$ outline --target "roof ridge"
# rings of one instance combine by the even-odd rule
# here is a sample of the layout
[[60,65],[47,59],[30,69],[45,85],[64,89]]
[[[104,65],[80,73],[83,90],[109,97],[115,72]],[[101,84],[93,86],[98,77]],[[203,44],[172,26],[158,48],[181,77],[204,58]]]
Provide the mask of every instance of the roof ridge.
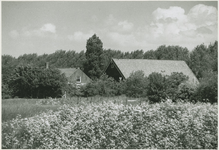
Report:
[[76,68],[56,68],[59,69],[78,69]]
[[186,62],[183,60],[167,60],[153,59],[124,59],[112,58],[114,60],[144,60],[157,61],[181,61]]

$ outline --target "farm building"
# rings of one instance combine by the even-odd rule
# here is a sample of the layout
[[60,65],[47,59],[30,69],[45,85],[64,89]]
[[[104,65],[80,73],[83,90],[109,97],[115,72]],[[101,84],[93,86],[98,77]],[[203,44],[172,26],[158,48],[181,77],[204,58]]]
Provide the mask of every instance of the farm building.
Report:
[[92,80],[81,70],[79,69],[81,68],[60,68],[58,69],[62,72],[60,73],[64,73],[68,80],[68,84],[73,84],[77,86],[84,85],[90,82]]
[[185,75],[189,77],[189,78],[188,82],[194,85],[200,84],[199,83],[199,81],[185,62],[186,61],[166,60],[160,60],[142,59],[112,59],[105,71],[106,74],[111,77],[118,81],[120,80],[127,79],[130,75],[131,73],[136,71],[141,70],[144,72],[145,76],[149,76],[151,73],[155,72],[160,73],[164,75],[171,75],[171,73],[176,72],[181,72]]

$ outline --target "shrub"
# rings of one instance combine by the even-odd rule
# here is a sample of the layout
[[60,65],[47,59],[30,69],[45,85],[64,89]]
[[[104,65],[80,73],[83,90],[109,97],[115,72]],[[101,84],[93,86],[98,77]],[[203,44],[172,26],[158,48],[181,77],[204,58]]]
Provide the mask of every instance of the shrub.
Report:
[[10,79],[9,86],[9,87],[12,91],[13,96],[17,96],[20,98],[38,98],[55,97],[59,97],[63,95],[63,88],[65,88],[66,87],[67,79],[58,69],[51,68],[47,69],[40,68],[28,66],[20,66],[22,67],[17,67],[14,71],[14,72]]
[[137,71],[132,73],[131,73],[130,77],[125,81],[125,94],[130,97],[145,97],[146,95],[146,88],[148,84],[147,78],[143,76],[145,75],[144,74],[143,71]]
[[181,83],[178,87],[177,95],[177,99],[181,99],[183,101],[191,101],[196,89],[196,88],[195,86],[188,83]]
[[83,87],[81,87],[81,89],[82,95],[87,97],[92,96],[99,95],[98,87],[96,85],[96,81],[92,81],[90,82]]
[[119,94],[123,93],[122,86],[122,82],[118,82],[113,79],[114,78],[109,77],[105,74],[101,76],[100,79],[95,80],[89,83],[84,87],[81,90],[84,96],[93,96],[97,95],[104,96],[112,96],[121,95]]
[[2,84],[2,99],[7,99],[11,98],[11,91],[8,86],[7,84]]
[[186,82],[188,79],[189,78],[182,73],[173,72],[172,74],[168,76],[169,75],[163,76],[162,74],[158,73],[153,73],[148,76],[149,84],[147,88],[148,90],[147,95],[150,101],[153,102],[160,102],[163,100],[170,99],[174,101],[177,99],[178,99],[178,88],[180,84]]
[[205,74],[205,77],[200,80],[200,83],[197,89],[194,94],[193,99],[196,99],[197,101],[206,102],[216,103],[218,100],[218,76],[216,72],[209,72]]
[[166,98],[167,97],[165,92],[166,88],[165,81],[166,80],[164,76],[161,75],[163,74],[157,73],[153,72],[155,73],[150,74],[148,77],[149,83],[147,87],[147,94],[148,98],[150,101],[151,102],[161,102],[161,100]]
[[118,82],[116,82],[113,78],[109,77],[108,76],[104,74],[104,75],[101,76],[97,83],[97,85],[99,88],[99,95],[104,96],[113,96],[117,95],[118,91],[117,86]]
[[67,97],[80,96],[82,95],[82,92],[80,88],[82,87],[78,88],[76,88],[75,85],[68,84],[65,89],[67,96]]
[[165,84],[166,86],[165,85],[166,89],[166,95],[168,95],[168,98],[173,100],[173,101],[177,99],[178,99],[178,90],[179,86],[181,83],[185,83],[188,79],[188,77],[182,73],[174,72],[169,76],[166,76]]

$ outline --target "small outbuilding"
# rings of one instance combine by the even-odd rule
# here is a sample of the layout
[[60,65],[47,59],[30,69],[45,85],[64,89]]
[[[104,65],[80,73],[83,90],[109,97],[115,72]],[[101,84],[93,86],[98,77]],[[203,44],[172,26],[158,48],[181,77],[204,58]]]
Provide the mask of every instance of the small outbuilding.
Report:
[[130,75],[133,72],[141,70],[144,72],[145,76],[149,76],[151,73],[155,72],[160,73],[164,75],[171,75],[171,73],[176,72],[180,73],[181,72],[185,75],[189,77],[189,78],[188,82],[194,85],[200,84],[198,80],[192,71],[188,66],[185,61],[173,60],[161,60],[141,59],[111,59],[111,61],[107,67],[105,71],[105,72],[108,76],[113,77],[116,81],[127,79]]
[[77,87],[81,85],[84,85],[92,81],[91,80],[80,68],[60,68],[58,69],[62,72],[60,73],[64,73],[68,80],[68,84],[71,84],[76,86]]

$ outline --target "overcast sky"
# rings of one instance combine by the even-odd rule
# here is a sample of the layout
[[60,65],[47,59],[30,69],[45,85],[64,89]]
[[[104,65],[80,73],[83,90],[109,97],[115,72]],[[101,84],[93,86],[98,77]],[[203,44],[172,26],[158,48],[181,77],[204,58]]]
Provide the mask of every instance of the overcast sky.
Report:
[[124,52],[138,50],[142,50],[147,51],[152,49],[155,50],[161,45],[178,45],[192,50],[196,46],[203,43],[207,45],[218,39],[218,12],[217,1],[186,1],[182,2],[171,1],[163,2],[146,1],[106,2],[102,1],[90,2],[76,2],[72,1],[62,2],[55,1],[47,2],[40,1],[36,2],[7,2],[2,2],[2,54],[8,54],[17,57],[24,54],[36,53],[40,55],[45,53],[49,54],[53,53],[57,50],[74,50],[77,52],[86,51],[86,43],[88,38],[95,34],[100,38],[103,43],[103,49],[109,49],[120,50]]

